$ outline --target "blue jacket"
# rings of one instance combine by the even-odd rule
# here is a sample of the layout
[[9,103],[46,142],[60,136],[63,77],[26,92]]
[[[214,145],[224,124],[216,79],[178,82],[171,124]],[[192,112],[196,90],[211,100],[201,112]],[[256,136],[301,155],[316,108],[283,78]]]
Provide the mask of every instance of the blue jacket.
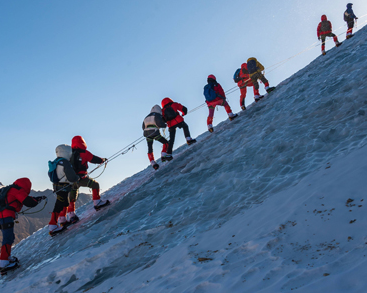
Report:
[[344,20],[347,21],[352,21],[357,18],[354,13],[352,8],[352,4],[350,3],[348,4],[347,5],[347,9],[344,14]]

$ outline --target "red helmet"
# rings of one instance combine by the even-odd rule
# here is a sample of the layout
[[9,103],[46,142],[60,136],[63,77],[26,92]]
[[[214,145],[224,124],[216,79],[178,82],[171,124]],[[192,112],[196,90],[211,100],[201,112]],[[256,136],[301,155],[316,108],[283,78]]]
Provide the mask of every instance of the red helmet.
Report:
[[321,17],[321,21],[326,21],[327,20],[327,16],[326,15],[322,15]]
[[208,79],[212,79],[216,80],[216,77],[214,75],[210,74],[208,77]]
[[173,100],[167,97],[163,99],[161,103],[162,108],[166,107],[164,106],[170,103],[173,103]]
[[87,149],[87,145],[85,141],[82,136],[74,136],[72,139],[72,146],[71,144],[72,149],[78,149],[85,150]]

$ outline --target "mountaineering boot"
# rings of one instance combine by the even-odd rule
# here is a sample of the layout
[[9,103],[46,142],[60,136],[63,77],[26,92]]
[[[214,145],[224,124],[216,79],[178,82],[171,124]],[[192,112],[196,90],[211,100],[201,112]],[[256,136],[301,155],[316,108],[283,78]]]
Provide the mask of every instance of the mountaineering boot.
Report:
[[15,269],[19,267],[19,262],[17,258],[17,261],[12,262],[9,260],[0,260],[0,271],[1,275],[6,275],[8,271],[14,270]]
[[66,217],[62,216],[60,216],[58,220],[58,225],[60,226],[64,226],[64,225],[67,221]]
[[231,121],[235,119],[237,116],[238,118],[238,114],[229,113],[229,120]]
[[197,142],[195,141],[197,140],[190,138],[192,137],[186,137],[187,144],[190,145]]
[[163,162],[167,161],[171,161],[173,158],[171,154],[165,154],[165,155],[161,157],[161,161]]
[[353,37],[354,35],[355,34],[350,34],[346,36],[346,39],[349,39]]
[[8,260],[10,263],[15,263],[15,262],[19,263],[19,261],[17,257],[13,256],[10,256],[9,255]]
[[341,45],[342,45],[343,42],[338,42],[335,44],[337,48],[338,47]]
[[273,92],[271,91],[275,90],[275,87],[269,87],[266,89],[267,93]]
[[242,105],[241,108],[243,111],[247,109],[246,108],[245,105]]
[[79,221],[79,217],[74,213],[76,212],[68,212],[67,215],[69,220],[68,220],[66,225],[64,226],[67,226],[75,223]]
[[208,127],[208,131],[212,133],[214,130],[212,124],[209,124]]
[[151,164],[154,169],[157,170],[159,167],[159,165],[153,160],[149,162],[151,163]]
[[104,207],[109,205],[110,203],[110,201],[108,200],[103,200],[99,199],[101,200],[93,200],[94,204],[94,209],[97,211]]
[[322,55],[326,55],[326,51],[324,50],[322,50]]
[[68,228],[65,226],[53,225],[49,225],[49,235],[52,237],[66,230]]
[[257,95],[254,97],[256,104],[259,100],[260,102],[260,98],[261,99],[265,96],[261,95]]

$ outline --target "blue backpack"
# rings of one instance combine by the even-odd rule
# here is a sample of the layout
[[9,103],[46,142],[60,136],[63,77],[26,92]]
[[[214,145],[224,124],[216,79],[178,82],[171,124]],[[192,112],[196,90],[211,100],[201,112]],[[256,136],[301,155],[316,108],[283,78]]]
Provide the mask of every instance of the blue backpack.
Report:
[[211,101],[212,101],[217,98],[218,95],[217,94],[214,89],[214,86],[211,84],[207,84],[206,86],[205,84],[204,90],[204,94],[206,101],[210,102]]
[[56,170],[57,166],[58,165],[60,161],[65,160],[64,158],[58,158],[53,161],[48,161],[48,168],[49,166],[48,175],[49,177],[51,182],[55,184],[59,183],[60,180],[62,180],[58,178]]
[[237,83],[241,81],[240,74],[241,69],[239,67],[239,70],[238,68],[234,74],[233,78],[235,83]]

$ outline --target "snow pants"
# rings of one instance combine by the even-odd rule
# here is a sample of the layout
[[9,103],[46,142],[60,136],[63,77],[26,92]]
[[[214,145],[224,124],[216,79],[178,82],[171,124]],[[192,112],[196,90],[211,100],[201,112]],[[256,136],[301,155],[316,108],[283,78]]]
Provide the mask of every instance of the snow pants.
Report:
[[[59,190],[59,191],[56,192],[57,196],[55,204],[53,211],[51,215],[51,219],[49,223],[49,225],[57,225],[58,219],[60,215],[61,212],[69,206],[69,190],[60,190],[59,189],[63,188],[63,186],[61,185],[55,185],[53,189],[58,188],[55,190]],[[71,189],[71,185],[64,185],[66,189]]]
[[169,128],[170,138],[168,147],[167,152],[167,154],[172,154],[173,147],[176,133],[176,128],[182,128],[184,132],[185,138],[190,137],[190,134],[188,125],[183,121]]
[[258,79],[259,79],[264,83],[265,87],[269,86],[269,82],[268,81],[265,77],[261,72],[256,72],[250,76],[254,87],[254,93],[255,95],[259,95],[259,86]]
[[352,21],[348,21],[347,23],[348,29],[346,34],[347,36],[352,34],[352,33],[354,26],[354,20]]
[[240,93],[241,91],[240,100],[240,106],[244,106],[245,104],[245,100],[247,92],[247,85],[248,87],[252,86],[253,87],[254,95],[260,94],[259,93],[257,89],[257,92],[253,84],[251,83],[248,84],[242,87],[240,87]]
[[325,43],[326,37],[333,37],[334,42],[337,43],[338,41],[338,39],[336,35],[332,33],[327,34],[321,35],[321,42],[322,40],[321,50],[324,51],[325,49]]
[[68,208],[64,207],[63,211],[59,214],[60,218],[61,216],[65,217],[66,216],[66,212],[75,212],[75,203],[78,197],[79,189],[79,187],[88,187],[92,189],[92,196],[93,200],[99,200],[100,198],[100,190],[99,183],[93,179],[92,179],[87,176],[81,178],[78,182],[73,185],[71,190],[69,194],[69,204]]
[[219,97],[214,100],[206,103],[208,104],[209,114],[207,120],[207,125],[208,125],[212,124],[214,115],[216,105],[217,106],[224,106],[227,113],[227,114],[232,112],[232,111],[229,105],[226,100]]
[[0,260],[8,260],[8,259],[11,254],[11,247],[15,239],[14,230],[14,219],[11,217],[8,217],[4,218],[0,218],[0,224],[3,238],[2,241],[2,245],[0,255]]
[[160,134],[154,137],[147,137],[146,139],[148,147],[148,153],[152,153],[153,151],[153,144],[154,140],[156,140],[164,145],[163,146],[162,152],[166,152],[168,147],[168,141],[163,137]]

